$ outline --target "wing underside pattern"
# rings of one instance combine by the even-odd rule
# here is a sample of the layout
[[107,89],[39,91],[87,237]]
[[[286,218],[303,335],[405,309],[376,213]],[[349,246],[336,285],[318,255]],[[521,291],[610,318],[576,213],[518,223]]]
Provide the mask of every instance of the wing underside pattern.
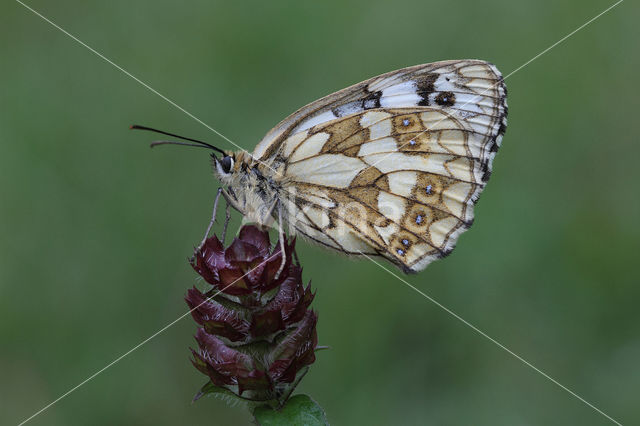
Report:
[[275,128],[258,146],[254,154],[264,161],[284,163],[283,193],[280,198],[289,225],[299,233],[325,246],[353,255],[365,254],[385,257],[408,272],[421,270],[434,260],[450,253],[455,246],[458,236],[473,223],[473,208],[491,173],[493,160],[506,126],[506,90],[496,67],[481,61],[449,61],[404,69],[368,80],[304,107]]

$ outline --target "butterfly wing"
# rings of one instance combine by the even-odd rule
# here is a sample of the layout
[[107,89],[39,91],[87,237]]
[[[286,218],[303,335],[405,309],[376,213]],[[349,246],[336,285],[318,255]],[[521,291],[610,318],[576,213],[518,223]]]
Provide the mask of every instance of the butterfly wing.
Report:
[[434,260],[450,253],[460,234],[472,224],[473,207],[489,176],[493,159],[506,125],[506,92],[500,76],[493,66],[481,61],[455,61],[413,67],[380,76],[319,100],[295,113],[272,131],[269,143],[256,148],[255,155],[274,163],[284,164],[284,177],[281,201],[288,222],[298,232],[322,244],[345,253],[383,256],[409,272],[421,270]]
[[499,72],[492,64],[479,60],[458,60],[430,63],[401,69],[377,76],[329,95],[303,107],[286,118],[270,131],[254,148],[253,157],[264,160],[272,156],[287,138],[317,125],[352,114],[375,108],[395,108],[414,107],[451,108],[462,118],[488,135],[498,134],[501,126],[506,128],[506,90]]

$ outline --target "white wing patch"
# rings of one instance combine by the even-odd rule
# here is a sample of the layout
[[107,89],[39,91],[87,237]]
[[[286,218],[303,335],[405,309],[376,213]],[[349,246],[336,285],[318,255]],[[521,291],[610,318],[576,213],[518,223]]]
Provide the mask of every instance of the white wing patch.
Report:
[[386,112],[378,110],[379,111],[373,111],[363,114],[360,120],[360,126],[369,129],[370,135],[369,139],[373,140],[391,135],[391,124],[388,119],[392,115]]
[[380,139],[370,142],[365,143],[361,145],[358,154],[361,158],[362,157],[373,154],[380,153],[385,153],[397,151],[397,142],[394,138],[386,137],[387,138]]
[[405,203],[403,198],[397,196],[387,192],[380,192],[378,195],[378,210],[381,214],[390,219],[394,222],[400,222],[405,213]]
[[336,188],[347,188],[358,173],[367,166],[358,159],[338,154],[323,154],[301,161],[295,162],[289,165],[287,171],[287,177],[298,182],[308,183],[326,186]]
[[396,171],[387,174],[389,185],[390,191],[403,197],[410,197],[411,193],[415,186],[417,182],[417,176],[416,172],[410,171]]
[[312,136],[307,138],[296,146],[292,154],[289,158],[289,162],[294,162],[303,159],[311,157],[319,153],[325,143],[329,138],[330,134],[320,132],[322,133],[317,133]]
[[380,106],[383,108],[400,108],[410,106],[417,106],[422,99],[417,93],[416,83],[410,80],[398,84],[394,84],[381,90],[383,91],[380,99]]
[[290,137],[284,142],[283,146],[282,155],[286,157],[290,157],[294,149],[307,139],[308,133],[307,131],[301,131],[303,132],[297,133]]
[[332,120],[338,118],[332,111],[325,111],[304,121],[300,124],[296,130],[298,132],[306,130],[316,125],[324,123]]

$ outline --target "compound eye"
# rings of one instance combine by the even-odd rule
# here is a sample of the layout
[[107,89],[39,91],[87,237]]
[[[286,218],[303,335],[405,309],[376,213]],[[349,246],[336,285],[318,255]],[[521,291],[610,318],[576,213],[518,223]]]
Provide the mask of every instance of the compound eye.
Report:
[[220,165],[224,173],[226,174],[230,173],[231,170],[233,166],[233,158],[230,156],[224,156],[220,161]]

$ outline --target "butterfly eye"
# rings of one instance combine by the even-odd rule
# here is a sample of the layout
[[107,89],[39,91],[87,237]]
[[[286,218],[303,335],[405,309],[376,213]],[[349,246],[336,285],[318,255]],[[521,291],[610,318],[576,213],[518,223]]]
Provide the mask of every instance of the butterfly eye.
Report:
[[220,161],[219,163],[222,170],[225,174],[229,174],[231,170],[234,162],[232,157],[230,156],[224,156]]

